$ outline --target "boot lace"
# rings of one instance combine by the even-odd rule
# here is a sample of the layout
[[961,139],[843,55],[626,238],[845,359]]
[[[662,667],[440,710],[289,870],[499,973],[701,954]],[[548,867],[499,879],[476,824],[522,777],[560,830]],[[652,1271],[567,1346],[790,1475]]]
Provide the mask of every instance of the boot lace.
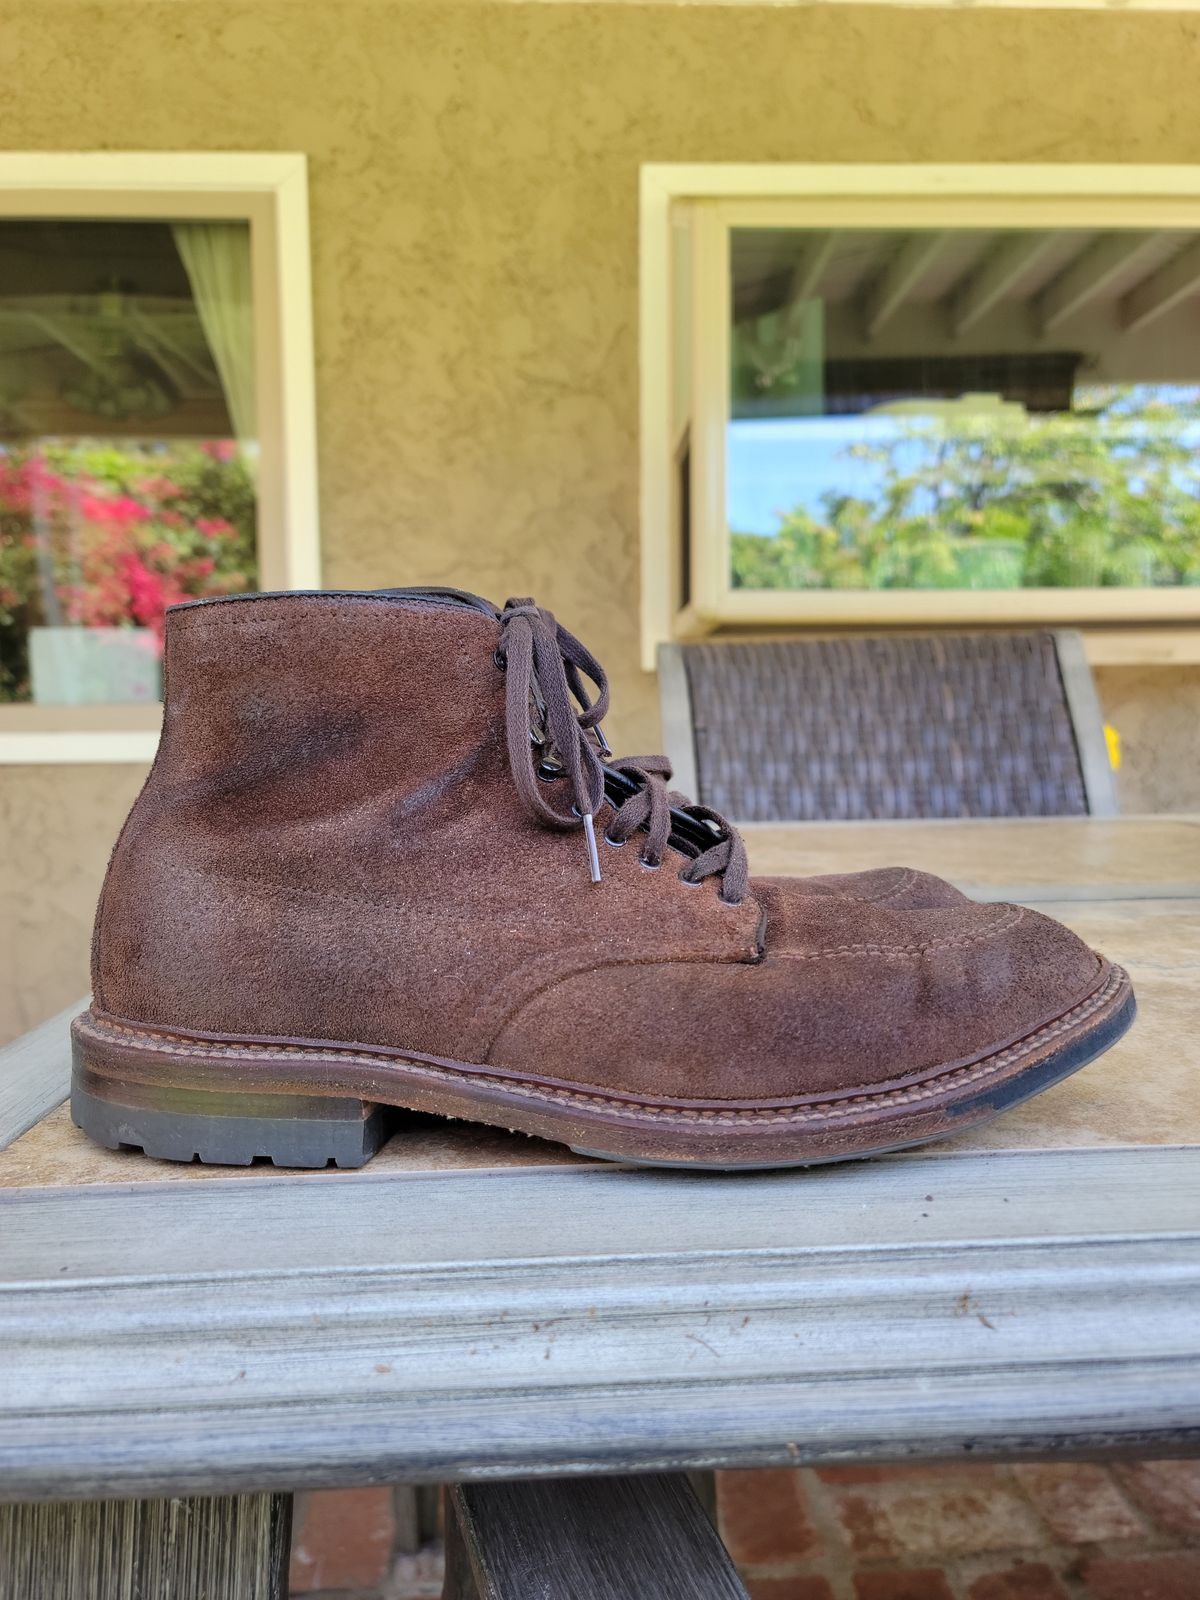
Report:
[[[669,848],[676,850],[688,860],[678,875],[686,883],[697,886],[710,876],[721,877],[721,898],[736,905],[748,891],[749,871],[744,843],[734,827],[714,810],[668,788],[671,765],[664,755],[613,757],[600,725],[610,703],[607,677],[596,658],[546,610],[529,599],[509,599],[503,608],[496,662],[506,673],[506,736],[510,767],[519,797],[530,812],[547,826],[564,831],[584,829],[592,881],[602,878],[593,821],[606,797],[614,809],[605,836],[616,847],[644,829],[641,860],[646,868],[660,867]],[[566,811],[552,804],[558,778],[566,778],[574,800]]]

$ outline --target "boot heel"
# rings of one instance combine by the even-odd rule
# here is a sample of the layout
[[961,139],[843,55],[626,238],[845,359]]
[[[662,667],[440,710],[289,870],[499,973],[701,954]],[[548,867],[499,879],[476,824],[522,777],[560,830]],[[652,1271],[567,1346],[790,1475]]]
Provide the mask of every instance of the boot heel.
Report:
[[227,1092],[173,1088],[130,1081],[117,1082],[94,1070],[77,1057],[72,1076],[71,1113],[73,1122],[94,1141],[109,1149],[136,1148],[157,1159],[247,1167],[260,1158],[284,1168],[355,1168],[363,1166],[389,1137],[395,1117],[391,1109],[355,1098]]

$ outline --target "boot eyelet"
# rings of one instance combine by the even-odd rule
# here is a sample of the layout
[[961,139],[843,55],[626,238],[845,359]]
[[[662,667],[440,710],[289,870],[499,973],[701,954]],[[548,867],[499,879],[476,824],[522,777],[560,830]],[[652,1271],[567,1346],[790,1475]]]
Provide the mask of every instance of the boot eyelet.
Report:
[[656,871],[660,869],[662,864],[661,862],[653,862],[649,861],[643,856],[639,856],[639,864],[644,870],[651,871]]
[[740,906],[742,902],[740,899],[732,899],[728,898],[722,893],[717,897],[722,904],[732,908],[736,908]]
[[626,839],[618,840],[611,837],[606,829],[603,835],[604,842],[613,848],[619,848],[630,842]]
[[506,671],[507,663],[506,654],[498,646],[494,653],[493,658],[495,666],[501,671]]
[[682,871],[677,875],[681,884],[690,889],[698,889],[703,887],[703,880],[693,880],[689,878]]

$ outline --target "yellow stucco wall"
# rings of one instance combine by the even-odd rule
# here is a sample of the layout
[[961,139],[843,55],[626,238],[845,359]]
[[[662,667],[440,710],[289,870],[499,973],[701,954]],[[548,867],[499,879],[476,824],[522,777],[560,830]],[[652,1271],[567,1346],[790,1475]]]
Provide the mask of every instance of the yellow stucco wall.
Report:
[[[811,7],[368,3],[334,0],[28,2],[0,5],[4,144],[13,149],[279,149],[307,151],[311,166],[320,464],[326,581],[341,586],[450,581],[498,597],[532,591],[584,635],[610,667],[619,709],[608,724],[617,742],[642,749],[657,740],[654,683],[637,669],[637,172],[641,161],[1200,161],[1195,95],[1200,19],[1193,15]],[[87,930],[105,853],[139,779],[129,768],[0,770],[3,994],[0,1035],[36,1020],[85,987]]]

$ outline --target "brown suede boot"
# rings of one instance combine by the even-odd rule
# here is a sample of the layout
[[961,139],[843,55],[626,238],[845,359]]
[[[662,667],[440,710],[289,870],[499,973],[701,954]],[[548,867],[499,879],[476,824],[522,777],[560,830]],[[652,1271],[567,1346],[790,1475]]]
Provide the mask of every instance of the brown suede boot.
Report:
[[171,1158],[240,1163],[265,1155],[282,1165],[361,1164],[384,1136],[384,1107],[403,1107],[506,1126],[618,1159],[717,1166],[807,1163],[878,1152],[956,1132],[1026,1098],[1083,1065],[1123,1033],[1135,1011],[1128,978],[1055,922],[1015,906],[973,903],[939,880],[898,870],[817,880],[751,879],[739,834],[711,811],[668,792],[663,757],[611,758],[599,729],[608,698],[603,670],[580,643],[528,600],[503,608],[453,590],[249,596],[180,606],[168,614],[164,729],[158,758],[114,850],[96,921],[93,1007],[74,1023],[73,1117],[96,1140]]

